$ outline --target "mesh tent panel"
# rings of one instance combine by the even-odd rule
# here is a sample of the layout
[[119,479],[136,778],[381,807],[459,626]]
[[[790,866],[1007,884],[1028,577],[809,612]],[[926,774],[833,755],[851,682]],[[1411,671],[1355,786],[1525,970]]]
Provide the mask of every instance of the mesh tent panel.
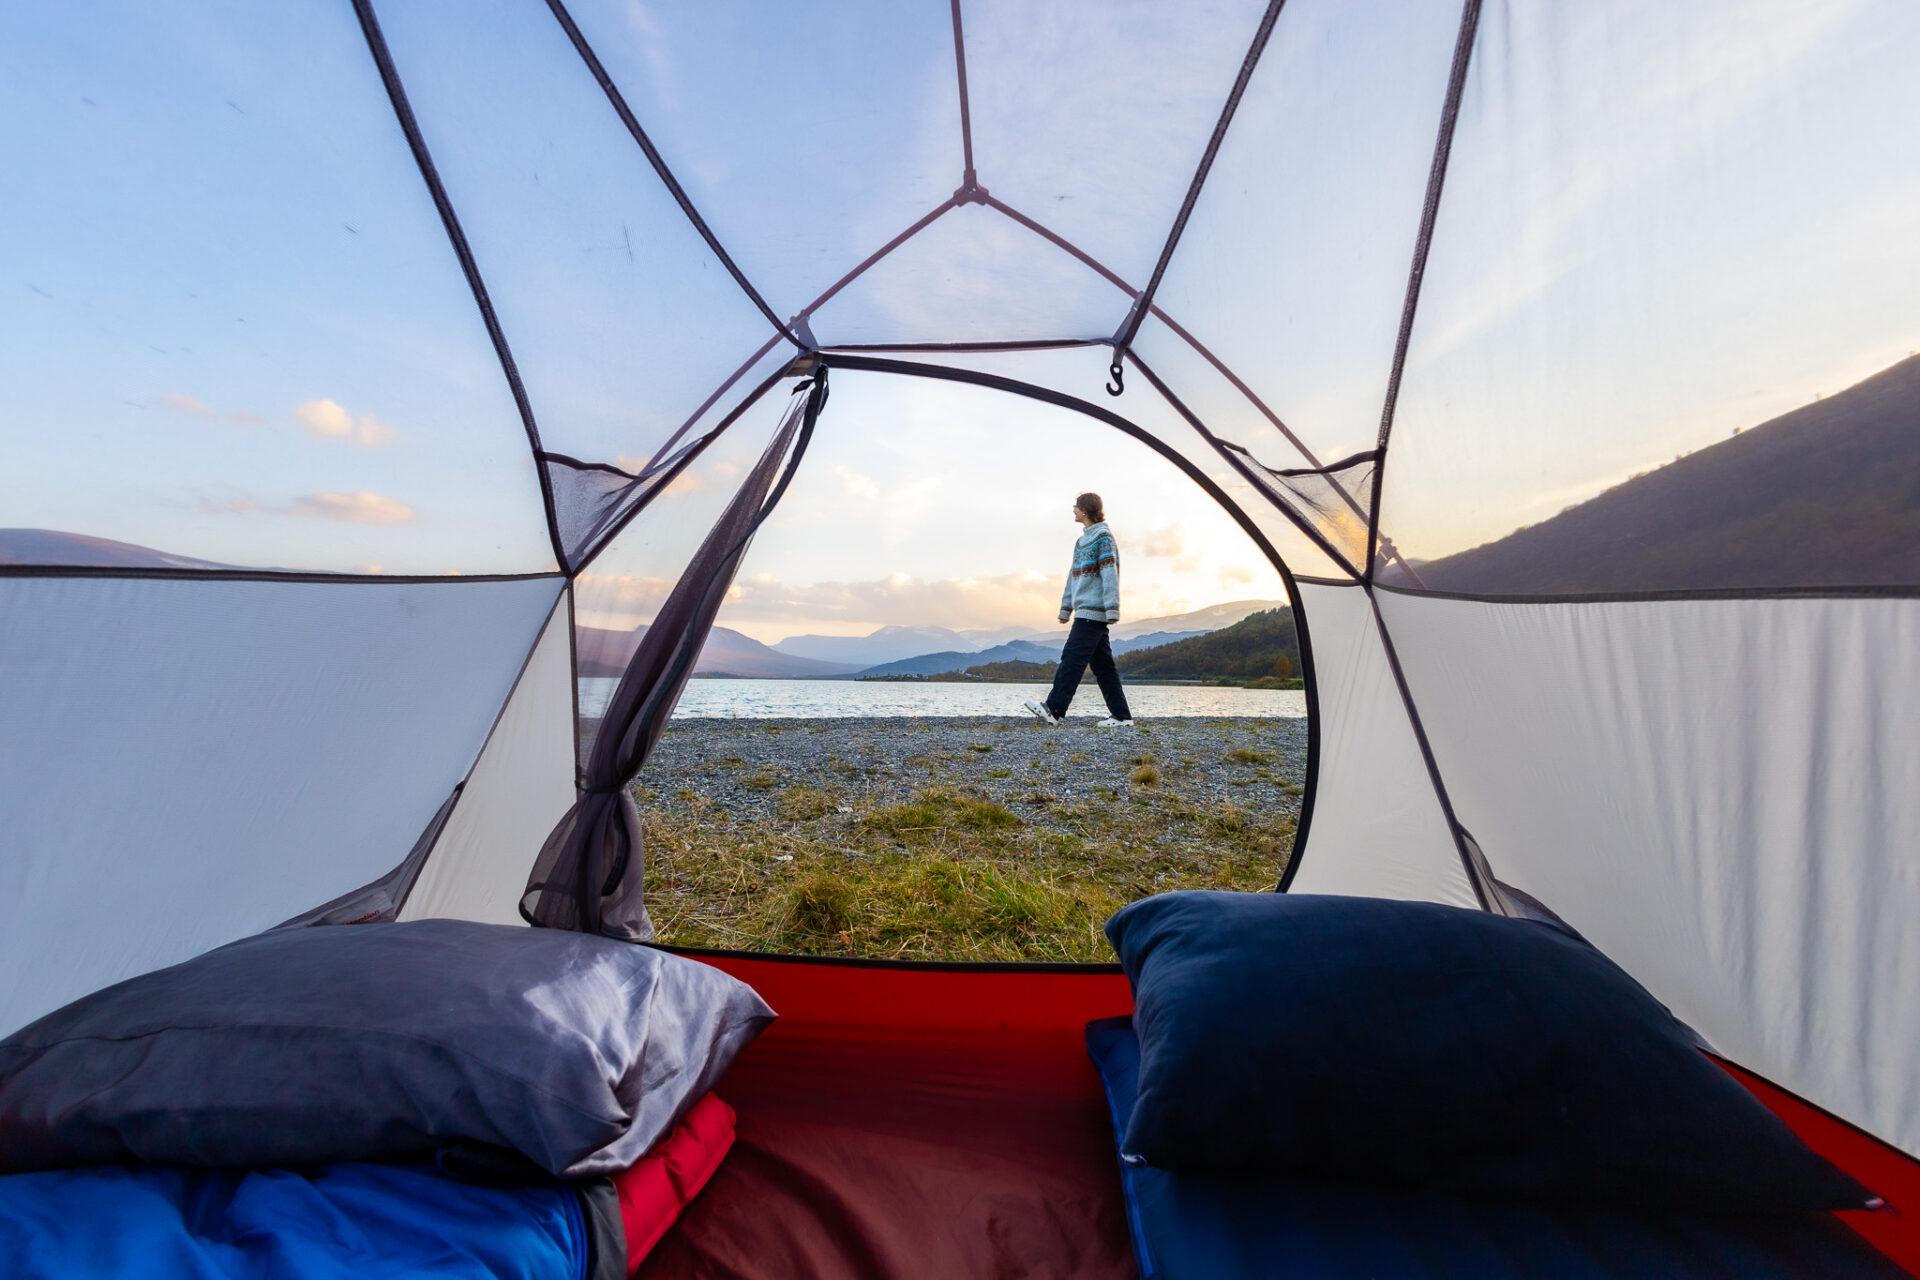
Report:
[[1376,455],[1372,447],[1349,456],[1316,452],[1295,423],[1283,419],[1212,352],[1162,318],[1144,321],[1133,355],[1147,381],[1158,379],[1205,428],[1211,449],[1223,457],[1246,486],[1294,513],[1322,542],[1322,558],[1338,557],[1343,572],[1357,575],[1366,560]]
[[550,453],[541,455],[555,496],[556,521],[571,563],[583,564],[632,511],[648,502],[706,447],[711,434],[724,431],[735,414],[744,410],[764,390],[764,384],[791,363],[791,347],[783,341],[772,341],[716,389],[698,411],[677,427],[648,457],[622,456],[627,468],[608,463],[593,463]]
[[[1920,379],[1895,369],[1920,343],[1911,300],[1920,293],[1919,193],[1920,139],[1906,124],[1920,106],[1910,69],[1920,46],[1920,19],[1908,5],[1655,5],[1581,8],[1512,3],[1487,6],[1469,76],[1385,473],[1382,521],[1437,588],[1535,593],[1920,581],[1910,550],[1920,529],[1920,437],[1912,430]],[[1845,389],[1884,370],[1888,378],[1855,394]]]
[[[1245,93],[1154,301],[1198,339],[1294,430],[1322,464],[1373,447],[1458,21],[1458,5],[1405,5],[1387,22],[1377,10],[1327,0],[1288,0]],[[1185,377],[1186,344],[1155,321],[1147,321],[1133,343],[1152,366],[1207,403],[1205,376]],[[1234,434],[1237,410],[1208,425],[1266,456],[1257,440]],[[1268,457],[1269,464],[1286,467],[1312,464]]]
[[1287,505],[1304,515],[1335,550],[1339,551],[1353,567],[1365,565],[1368,542],[1367,510],[1377,476],[1377,453],[1367,452],[1325,467],[1271,470],[1262,468],[1253,473],[1256,485],[1264,489],[1270,484],[1292,499]]
[[[541,571],[552,564],[538,485],[527,466],[526,437],[464,280],[348,7],[311,3],[261,8],[215,3],[180,12],[133,4],[82,10],[9,8],[0,18],[0,153],[17,197],[0,209],[9,288],[0,292],[0,324],[10,336],[0,360],[9,398],[8,464],[0,473],[4,524],[72,531],[225,565],[419,573]],[[73,549],[48,548],[25,558],[70,561]]]
[[772,325],[712,253],[625,127],[553,15],[540,5],[516,6],[470,22],[459,5],[396,5],[380,21],[447,191],[458,210],[537,416],[545,448],[584,461],[631,465],[660,447],[742,360],[773,332]]
[[803,22],[754,7],[636,7],[611,0],[575,0],[567,6],[574,20],[700,212],[783,318],[797,312],[875,249],[949,197],[961,183],[962,160],[952,32],[946,6],[834,2],[810,7]]
[[912,342],[1011,341],[1065,337],[1104,338],[1125,312],[1127,298],[1085,265],[995,209],[969,203],[946,213],[882,259],[819,309],[812,319],[813,329],[822,345]]
[[767,392],[609,540],[575,580],[575,642],[580,689],[579,714],[583,758],[593,747],[604,705],[648,627],[780,425],[790,401],[790,389],[784,382]]
[[[1197,9],[1145,3],[1034,4],[962,3],[975,166],[981,183],[997,197],[1039,220],[1112,269],[1145,286],[1267,6],[1250,0],[1231,0]],[[1112,333],[1127,312],[1124,298],[1090,336]]]

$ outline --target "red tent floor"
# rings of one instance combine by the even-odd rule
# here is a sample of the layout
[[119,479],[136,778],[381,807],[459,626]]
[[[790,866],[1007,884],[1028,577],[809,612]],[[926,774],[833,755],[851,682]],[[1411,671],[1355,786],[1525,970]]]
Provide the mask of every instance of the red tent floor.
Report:
[[[883,964],[690,952],[756,987],[782,1017],[736,1063],[715,1090],[739,1112],[733,1154],[640,1270],[643,1279],[828,1280],[861,1277],[943,1280],[999,1275],[1131,1278],[1134,1270],[1105,1099],[1083,1046],[1086,1021],[1131,1012],[1131,992],[1117,968],[1086,966],[981,967]],[[1920,1277],[1920,1164],[1751,1074],[1729,1068],[1808,1142],[1906,1213],[1849,1213],[1840,1216],[1890,1258]]]

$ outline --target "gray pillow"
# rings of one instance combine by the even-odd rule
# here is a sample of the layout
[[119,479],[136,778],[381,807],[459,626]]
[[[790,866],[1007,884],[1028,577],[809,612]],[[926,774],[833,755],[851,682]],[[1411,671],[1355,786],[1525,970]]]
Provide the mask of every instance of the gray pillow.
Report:
[[461,1140],[513,1148],[553,1175],[595,1176],[631,1166],[704,1093],[775,1014],[750,987],[710,966],[634,944],[579,933],[444,920],[288,929],[262,934],[89,995],[0,1041],[0,1173],[126,1161],[214,1166],[285,1166],[412,1156]]

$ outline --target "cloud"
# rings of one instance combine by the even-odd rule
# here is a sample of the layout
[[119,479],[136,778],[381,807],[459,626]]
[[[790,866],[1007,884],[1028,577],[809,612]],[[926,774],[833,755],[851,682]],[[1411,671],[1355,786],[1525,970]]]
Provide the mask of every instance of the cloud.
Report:
[[[924,579],[902,574],[872,580],[792,585],[766,574],[738,578],[730,589],[718,619],[724,625],[788,623],[796,630],[828,624],[874,627],[897,624],[984,628],[1030,623],[1038,630],[1051,625],[1058,608],[1061,580],[1036,573],[1011,573],[997,576]],[[587,574],[579,580],[581,609],[603,619],[615,614],[626,626],[651,618],[672,588],[672,580],[648,576]]]
[[258,513],[307,517],[351,523],[390,525],[410,522],[416,518],[415,509],[400,500],[367,491],[313,493],[297,497],[287,504],[278,506],[263,502],[236,486],[218,485],[213,492],[198,495],[195,505],[203,513],[217,515],[244,515]]
[[1256,579],[1254,573],[1242,565],[1226,564],[1217,568],[1215,576],[1223,586],[1250,583]]
[[216,411],[197,399],[184,393],[172,392],[160,396],[160,403],[165,407],[181,413],[234,426],[247,426],[263,424],[265,420],[261,415],[245,410]]
[[1025,571],[994,576],[924,579],[902,574],[856,582],[824,582],[796,587],[764,574],[737,580],[723,608],[722,616],[757,621],[827,621],[880,625],[896,623],[975,628],[1029,623],[1041,628],[1051,622],[1058,606],[1060,582],[1052,577]]
[[417,516],[413,508],[397,499],[365,491],[355,491],[350,493],[324,492],[299,496],[285,509],[285,513],[350,523],[377,524],[397,524],[412,521]]
[[196,502],[197,509],[206,514],[244,514],[268,509],[255,499],[241,491],[227,486],[220,486],[222,492],[216,495],[201,495]]
[[302,402],[294,411],[294,418],[311,434],[320,438],[345,440],[369,448],[378,447],[398,438],[400,433],[390,425],[367,413],[353,414],[332,399],[314,399]]
[[841,480],[845,495],[870,501],[878,501],[881,496],[881,491],[876,481],[870,476],[854,471],[842,463],[833,467],[834,474]]
[[710,487],[709,481],[700,471],[691,467],[677,475],[665,488],[664,492],[668,494],[690,494],[700,492]]
[[377,447],[399,438],[399,432],[388,424],[368,414],[360,414],[356,420],[355,442],[367,447]]
[[1144,557],[1173,559],[1180,556],[1185,548],[1184,532],[1178,523],[1149,529],[1139,541],[1140,552]]
[[352,433],[352,417],[344,407],[329,399],[319,399],[302,402],[296,409],[294,416],[311,434],[327,438],[349,438]]

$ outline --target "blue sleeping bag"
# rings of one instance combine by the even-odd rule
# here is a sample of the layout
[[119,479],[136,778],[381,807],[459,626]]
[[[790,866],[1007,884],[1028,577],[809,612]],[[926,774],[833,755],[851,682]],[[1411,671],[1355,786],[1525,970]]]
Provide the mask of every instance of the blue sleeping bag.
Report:
[[[1283,1275],[1292,1280],[1590,1280],[1826,1280],[1901,1280],[1906,1274],[1830,1214],[1795,1216],[1730,1216],[1473,1199],[1437,1191],[1369,1187],[1258,1173],[1195,1173],[1121,1164],[1128,1219],[1142,1280],[1226,1280]],[[1086,1042],[1109,1101],[1118,1151],[1137,1095],[1140,1049],[1129,1018],[1089,1023]]]
[[459,1183],[427,1165],[338,1164],[310,1170],[206,1170],[159,1166],[113,1166],[0,1176],[0,1274],[20,1278],[163,1277],[169,1280],[339,1280],[472,1277],[536,1280],[585,1280],[591,1256],[587,1221],[575,1192],[562,1184],[504,1188]]

